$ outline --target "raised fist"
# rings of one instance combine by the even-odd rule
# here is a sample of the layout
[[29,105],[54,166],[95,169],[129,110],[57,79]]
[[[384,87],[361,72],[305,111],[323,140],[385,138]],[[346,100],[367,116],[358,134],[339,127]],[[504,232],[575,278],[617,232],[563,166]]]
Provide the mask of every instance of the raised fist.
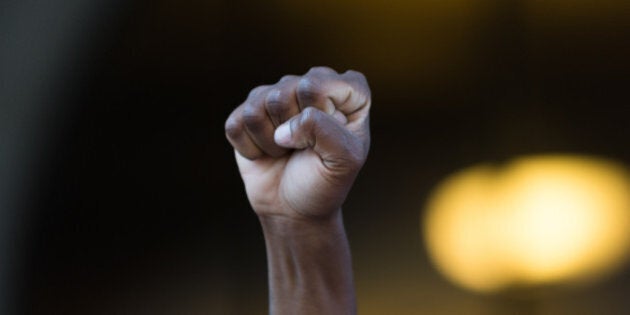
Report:
[[236,160],[252,207],[259,216],[280,216],[291,219],[325,219],[338,212],[356,176],[366,159],[370,144],[369,121],[369,111],[371,104],[370,90],[364,76],[355,70],[340,74],[327,67],[314,67],[302,76],[286,76],[273,85],[259,86],[251,91],[246,101],[232,112],[225,124],[226,135],[235,150]]

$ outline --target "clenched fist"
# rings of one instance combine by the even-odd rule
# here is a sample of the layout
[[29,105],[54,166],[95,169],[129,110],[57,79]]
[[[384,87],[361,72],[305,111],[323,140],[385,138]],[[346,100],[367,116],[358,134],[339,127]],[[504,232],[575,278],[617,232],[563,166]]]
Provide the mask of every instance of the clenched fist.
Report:
[[368,153],[370,142],[369,126],[370,90],[363,75],[352,70],[339,74],[329,68],[317,67],[302,76],[285,76],[277,84],[254,88],[245,102],[234,110],[226,122],[226,136],[235,149],[236,159],[250,203],[260,219],[266,244],[269,272],[269,288],[270,314],[278,315],[343,314],[356,314],[356,304],[352,276],[351,257],[340,209],[352,184]]
[[227,138],[234,148],[237,162],[250,203],[257,214],[262,217],[279,216],[289,219],[320,219],[329,217],[338,212],[358,172],[366,159],[370,144],[369,121],[369,111],[371,103],[370,90],[364,76],[355,70],[340,74],[327,67],[314,67],[302,76],[285,76],[275,84],[260,86],[252,90],[245,102],[234,110],[226,121],[225,127]]

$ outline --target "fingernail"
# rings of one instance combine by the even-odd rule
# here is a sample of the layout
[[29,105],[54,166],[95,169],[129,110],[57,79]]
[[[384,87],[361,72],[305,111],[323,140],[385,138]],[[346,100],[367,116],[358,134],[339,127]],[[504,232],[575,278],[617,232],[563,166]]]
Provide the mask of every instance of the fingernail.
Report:
[[281,146],[285,146],[289,144],[291,139],[291,132],[290,128],[289,123],[287,123],[280,125],[275,131],[274,136],[274,140],[277,144]]

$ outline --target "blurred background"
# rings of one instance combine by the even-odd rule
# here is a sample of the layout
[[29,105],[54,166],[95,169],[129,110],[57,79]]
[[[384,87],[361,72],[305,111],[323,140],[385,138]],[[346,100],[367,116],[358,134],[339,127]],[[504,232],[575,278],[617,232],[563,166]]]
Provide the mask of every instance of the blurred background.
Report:
[[502,162],[522,155],[556,153],[595,155],[630,165],[630,114],[627,77],[630,72],[630,10],[626,1],[549,0],[303,1],[276,0],[144,1],[69,0],[57,2],[28,0],[3,2],[0,12],[0,286],[2,314],[266,314],[267,306],[265,251],[260,227],[247,202],[223,128],[224,120],[254,86],[274,82],[285,74],[302,74],[315,65],[327,65],[339,71],[356,69],[366,74],[373,92],[372,128],[373,138],[371,154],[343,209],[352,249],[360,313],[367,314],[625,314],[630,307],[630,269],[626,268],[593,286],[529,298],[495,296],[470,292],[446,281],[432,266],[422,238],[421,219],[430,193],[447,175],[475,164]]

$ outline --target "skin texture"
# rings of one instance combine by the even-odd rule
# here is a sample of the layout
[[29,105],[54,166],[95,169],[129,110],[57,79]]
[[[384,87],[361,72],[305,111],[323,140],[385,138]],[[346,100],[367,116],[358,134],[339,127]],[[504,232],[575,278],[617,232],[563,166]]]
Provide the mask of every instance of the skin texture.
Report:
[[370,91],[365,77],[355,70],[340,74],[327,67],[314,67],[302,76],[285,76],[275,84],[257,87],[251,91],[246,101],[235,109],[226,121],[226,135],[235,150],[235,156],[250,204],[260,220],[265,238],[269,268],[270,314],[356,314],[356,306],[349,246],[343,225],[341,207],[359,171],[366,159],[370,143],[369,127]]

